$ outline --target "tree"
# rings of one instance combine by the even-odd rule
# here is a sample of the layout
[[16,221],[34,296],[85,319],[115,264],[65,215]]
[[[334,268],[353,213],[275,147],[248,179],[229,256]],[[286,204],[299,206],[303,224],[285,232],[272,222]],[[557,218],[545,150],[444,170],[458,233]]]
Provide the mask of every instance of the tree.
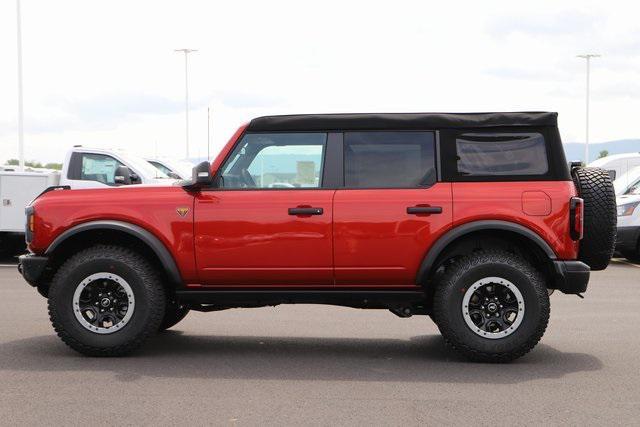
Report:
[[608,150],[603,150],[599,152],[599,158],[603,158],[608,156],[609,154]]
[[60,163],[48,163],[44,165],[45,168],[50,169],[57,170],[61,170],[62,168],[62,164]]
[[[25,161],[25,165],[26,167],[37,168],[41,168],[45,167],[39,162],[33,161]],[[19,160],[15,159],[11,159],[7,160],[6,165],[13,166],[18,166],[19,164]],[[52,167],[51,169],[61,169],[61,164],[59,168]],[[58,165],[53,163],[50,165]]]

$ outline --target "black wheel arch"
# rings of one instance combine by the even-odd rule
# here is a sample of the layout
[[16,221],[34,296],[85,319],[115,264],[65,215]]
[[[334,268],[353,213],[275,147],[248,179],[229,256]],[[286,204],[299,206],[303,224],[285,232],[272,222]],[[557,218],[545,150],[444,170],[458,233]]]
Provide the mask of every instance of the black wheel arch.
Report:
[[525,226],[513,222],[498,220],[480,220],[463,224],[453,228],[440,237],[431,247],[426,254],[420,266],[416,276],[416,284],[423,285],[428,282],[437,269],[448,259],[448,255],[452,255],[452,249],[466,239],[478,235],[493,237],[497,240],[515,240],[526,245],[531,250],[531,254],[550,266],[553,261],[557,258],[555,253],[548,243],[538,234]]
[[[156,258],[157,264],[163,269],[167,279],[175,287],[183,286],[183,282],[180,272],[174,259],[170,252],[161,240],[152,233],[144,228],[134,224],[122,221],[112,220],[99,220],[78,224],[65,231],[56,238],[45,251],[45,255],[55,259],[63,251],[71,246],[77,245],[81,237],[98,236],[101,232],[110,233],[114,233],[128,237],[129,242],[134,242],[139,244]],[[87,240],[91,242],[93,238]]]

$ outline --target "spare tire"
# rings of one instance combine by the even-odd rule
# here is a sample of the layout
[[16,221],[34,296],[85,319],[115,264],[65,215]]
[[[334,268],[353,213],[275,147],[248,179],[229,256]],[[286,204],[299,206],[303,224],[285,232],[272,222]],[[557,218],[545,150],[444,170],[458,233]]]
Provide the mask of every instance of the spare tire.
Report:
[[601,168],[587,167],[588,168],[577,167],[572,170],[572,176],[579,195],[584,201],[584,235],[579,244],[579,254],[578,259],[590,266],[592,270],[602,270],[607,267],[614,251],[617,226],[617,216],[615,192],[609,173]]

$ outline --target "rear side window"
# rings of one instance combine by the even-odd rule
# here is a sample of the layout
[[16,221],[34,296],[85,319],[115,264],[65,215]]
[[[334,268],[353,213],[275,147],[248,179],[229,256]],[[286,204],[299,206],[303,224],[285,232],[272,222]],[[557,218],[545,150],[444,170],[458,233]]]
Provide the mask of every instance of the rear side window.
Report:
[[538,133],[464,133],[457,136],[455,140],[455,146],[457,154],[456,163],[458,176],[480,177],[503,176],[525,176],[546,175],[549,170],[545,140],[542,134]]
[[435,138],[433,132],[371,132],[345,132],[344,137],[344,175],[346,188],[408,188],[427,187],[432,185],[436,182],[435,155]]

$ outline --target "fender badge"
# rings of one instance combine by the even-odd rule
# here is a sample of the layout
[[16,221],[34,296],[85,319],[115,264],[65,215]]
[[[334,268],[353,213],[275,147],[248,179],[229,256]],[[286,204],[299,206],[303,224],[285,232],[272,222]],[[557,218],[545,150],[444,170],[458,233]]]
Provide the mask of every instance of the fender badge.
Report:
[[189,210],[189,208],[187,207],[178,207],[176,210],[176,211],[180,217],[184,217],[188,214]]

